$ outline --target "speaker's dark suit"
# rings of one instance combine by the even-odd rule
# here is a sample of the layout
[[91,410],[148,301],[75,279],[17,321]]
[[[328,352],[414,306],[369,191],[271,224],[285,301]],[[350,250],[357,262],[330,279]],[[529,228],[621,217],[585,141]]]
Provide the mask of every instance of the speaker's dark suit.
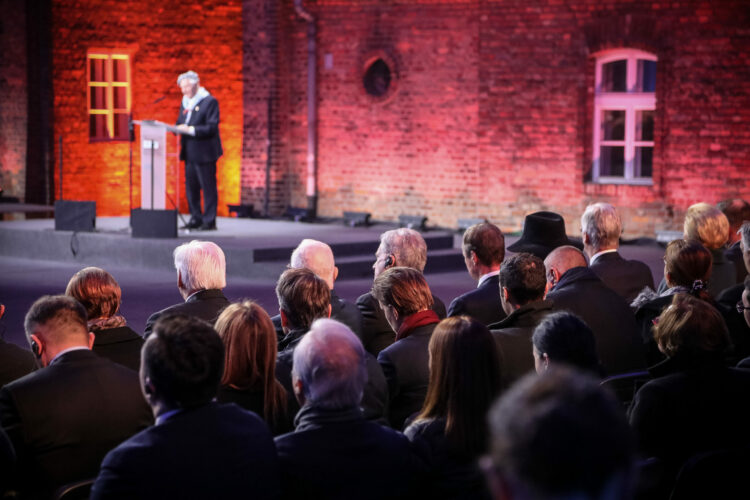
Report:
[[[191,222],[206,225],[215,225],[218,198],[216,183],[216,162],[223,153],[219,132],[219,107],[218,102],[213,96],[209,95],[197,103],[190,114],[189,121],[187,110],[181,105],[176,125],[185,124],[194,127],[195,135],[181,135],[181,142],[180,159],[185,161],[185,173],[186,193],[191,214]],[[201,200],[200,193],[203,189],[205,209],[201,215]]]
[[495,275],[489,277],[476,288],[457,297],[451,302],[448,311],[448,317],[463,315],[467,315],[486,325],[498,322],[504,319],[507,316],[502,308],[500,300],[499,281],[499,276]]
[[650,268],[643,262],[636,260],[626,260],[617,252],[608,252],[597,257],[590,269],[610,288],[616,292],[630,304],[645,287],[654,288],[654,281]]
[[151,334],[154,323],[161,317],[173,314],[181,314],[205,320],[213,325],[215,321],[221,312],[229,303],[221,290],[214,289],[200,291],[190,296],[185,302],[173,305],[162,310],[152,314],[147,320],[144,334],[144,338]]
[[645,358],[638,333],[634,315],[625,300],[601,281],[592,270],[586,267],[575,267],[566,271],[551,291],[547,294],[546,299],[553,302],[555,311],[567,310],[577,315],[591,328],[596,341],[599,358],[607,374],[612,375],[645,368]]
[[158,425],[152,426],[129,439],[110,452],[102,462],[101,470],[92,490],[92,499],[190,499],[231,498],[276,499],[279,492],[278,466],[275,447],[267,426],[258,416],[233,404],[223,405],[212,403],[198,408],[177,413]]
[[[362,314],[363,321],[362,334],[360,338],[366,350],[377,357],[381,351],[395,342],[395,334],[393,330],[385,317],[384,313],[377,300],[369,292],[360,296],[356,302],[357,306]],[[433,294],[433,303],[432,310],[443,320],[446,316],[446,309],[444,303],[437,297]]]
[[14,445],[18,457],[19,487],[31,498],[44,497],[60,486],[75,481],[95,477],[102,459],[116,445],[152,423],[152,411],[142,397],[137,373],[85,349],[71,351],[61,355],[49,366],[32,373],[5,386],[0,392],[0,422]]

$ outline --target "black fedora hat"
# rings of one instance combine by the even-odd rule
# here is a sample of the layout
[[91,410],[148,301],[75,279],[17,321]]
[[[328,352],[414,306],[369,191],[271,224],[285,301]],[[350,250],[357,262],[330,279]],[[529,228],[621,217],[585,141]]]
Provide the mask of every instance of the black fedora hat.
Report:
[[566,234],[564,220],[561,215],[553,212],[543,211],[530,214],[525,216],[523,231],[521,237],[514,243],[506,248],[513,252],[527,252],[535,255],[542,259],[546,258],[549,253],[556,248],[561,246],[568,245],[580,246],[577,242],[568,238]]

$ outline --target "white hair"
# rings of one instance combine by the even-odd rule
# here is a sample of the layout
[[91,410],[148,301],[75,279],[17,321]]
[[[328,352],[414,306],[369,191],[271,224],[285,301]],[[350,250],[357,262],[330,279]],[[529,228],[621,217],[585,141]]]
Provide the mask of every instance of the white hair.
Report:
[[334,273],[335,265],[333,252],[329,245],[319,241],[311,239],[304,239],[293,252],[291,256],[290,263],[290,268],[304,268],[308,269],[314,273],[328,284],[329,288],[333,289],[334,283]]
[[427,256],[427,246],[425,241],[421,234],[413,229],[405,228],[400,228],[382,233],[380,240],[380,250],[386,255],[393,255],[396,261],[395,264],[399,266],[413,268],[423,273],[426,264]]
[[726,216],[718,209],[712,205],[703,202],[691,205],[686,212],[683,228],[684,238],[687,240],[696,240],[700,242],[710,250],[714,250],[723,246],[727,241],[729,237],[729,222]]
[[591,245],[595,250],[599,250],[618,247],[622,228],[621,218],[613,205],[599,202],[589,205],[585,210],[581,218],[581,222],[582,232],[588,236]]
[[337,409],[360,405],[367,377],[365,358],[365,351],[359,338],[345,325],[337,321],[325,318],[314,320],[309,332],[305,334],[293,352],[293,373],[302,383],[305,400],[314,406],[332,409]]
[[185,289],[191,291],[206,289],[222,289],[226,287],[226,267],[225,256],[221,248],[215,242],[194,240],[177,247],[174,251],[174,260],[175,268],[179,272]]
[[187,80],[191,81],[195,83],[199,83],[199,77],[197,73],[191,70],[186,72],[179,75],[177,80],[177,84],[180,85],[183,80]]
[[746,251],[750,251],[750,221],[745,221],[737,233],[740,233],[742,241]]

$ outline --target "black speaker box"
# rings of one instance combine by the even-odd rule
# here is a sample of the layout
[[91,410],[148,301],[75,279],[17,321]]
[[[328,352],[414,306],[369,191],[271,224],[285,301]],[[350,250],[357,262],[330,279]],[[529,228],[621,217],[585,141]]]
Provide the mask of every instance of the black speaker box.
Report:
[[69,201],[57,200],[54,205],[55,223],[55,230],[64,231],[92,232],[95,230],[96,210],[96,202],[92,201]]
[[132,237],[141,238],[177,238],[177,210],[167,210],[133,209],[131,213],[131,217]]

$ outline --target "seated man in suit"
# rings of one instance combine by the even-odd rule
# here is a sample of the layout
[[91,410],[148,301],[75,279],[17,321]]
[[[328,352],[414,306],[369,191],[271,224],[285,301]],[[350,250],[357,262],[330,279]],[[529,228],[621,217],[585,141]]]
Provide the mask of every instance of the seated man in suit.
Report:
[[279,492],[278,465],[272,437],[266,425],[260,417],[233,404],[221,405],[214,401],[223,370],[224,348],[221,339],[209,324],[196,318],[180,315],[162,317],[156,324],[142,351],[140,384],[156,419],[156,424],[132,437],[107,454],[92,490],[92,498],[151,499],[180,498],[236,498],[249,495],[261,499],[277,498]]
[[154,324],[162,315],[182,314],[199,318],[213,324],[220,313],[229,303],[221,290],[226,287],[226,265],[224,253],[219,246],[212,242],[194,240],[177,247],[174,251],[174,262],[177,273],[177,287],[185,302],[176,304],[154,313],[147,320],[143,337],[150,335]]
[[750,222],[750,204],[745,200],[738,198],[725,200],[717,204],[717,208],[727,217],[729,224],[729,237],[725,253],[725,257],[735,265],[736,271],[736,280],[740,285],[748,274],[748,272],[743,261],[743,253],[740,247],[740,230],[744,222]]
[[[29,373],[37,369],[37,367],[34,355],[28,350],[6,341],[0,338],[0,387]],[[5,310],[5,305],[0,303],[0,320],[4,316]]]
[[634,448],[630,430],[619,402],[607,391],[601,388],[598,380],[564,368],[556,367],[541,375],[527,375],[503,395],[491,410],[488,418],[491,436],[489,455],[481,462],[496,500],[547,500],[569,498],[585,498],[591,500],[627,500],[632,497],[635,468]]
[[[725,289],[716,297],[717,307],[724,317],[732,339],[734,349],[733,354],[740,359],[750,356],[750,324],[746,323],[743,317],[743,313],[738,310],[737,305],[742,303],[743,293],[747,285],[747,275],[741,283]],[[743,223],[740,229],[740,258],[743,266],[750,274],[750,221]]]
[[407,418],[421,409],[426,396],[429,379],[429,355],[428,348],[432,333],[441,319],[432,309],[432,295],[422,273],[414,269],[403,267],[394,267],[386,270],[375,279],[371,293],[379,303],[395,335],[396,342],[381,351],[377,357],[387,381],[390,401],[388,416],[391,425],[396,429],[402,429]]
[[518,253],[504,261],[500,271],[499,282],[501,306],[508,315],[505,319],[490,326],[494,338],[498,345],[502,360],[504,384],[509,385],[526,373],[534,370],[531,338],[535,328],[552,309],[552,304],[544,299],[546,288],[545,268],[542,259],[530,253]]
[[[292,253],[290,261],[289,268],[305,268],[310,270],[326,282],[331,292],[331,318],[341,322],[348,326],[356,334],[361,336],[362,326],[362,316],[356,305],[339,298],[334,291],[334,283],[338,275],[338,269],[335,265],[334,256],[330,246],[320,241],[305,238]],[[272,317],[279,341],[284,337],[280,314]]]
[[152,423],[152,415],[140,391],[136,372],[97,355],[90,351],[95,335],[88,333],[86,311],[80,303],[68,296],[43,296],[32,305],[25,318],[25,330],[32,349],[43,368],[6,385],[0,392],[0,423],[12,442],[18,458],[17,486],[24,498],[47,498],[58,488],[66,484],[94,477],[105,454],[119,443]]
[[403,434],[365,420],[359,407],[367,375],[365,358],[366,353],[360,341],[344,324],[328,319],[319,319],[314,322],[309,332],[299,342],[293,356],[293,378],[294,392],[302,408],[297,416],[295,431],[275,438],[280,464],[284,498],[357,499],[411,498],[410,488],[419,479],[416,464],[410,450],[409,443]]
[[448,309],[448,316],[467,315],[486,325],[498,322],[505,318],[506,314],[500,305],[499,281],[498,277],[505,253],[505,241],[502,231],[495,225],[486,222],[471,226],[464,232],[462,249],[467,269],[471,277],[478,281],[477,288],[461,295],[453,300]]
[[645,367],[645,356],[638,333],[634,315],[625,300],[613,290],[605,285],[587,265],[583,253],[575,247],[563,246],[554,250],[544,261],[548,284],[548,291],[546,299],[551,301],[556,311],[566,310],[577,315],[591,328],[596,340],[598,356],[607,375],[613,375],[638,370]]
[[[411,268],[423,273],[427,259],[427,246],[425,240],[417,231],[406,228],[400,228],[382,233],[380,237],[380,244],[375,254],[376,260],[373,266],[375,279],[385,270],[397,266]],[[395,340],[393,332],[377,300],[370,291],[360,296],[356,303],[363,316],[363,329],[361,339],[367,351],[377,356],[380,351],[392,344]],[[441,300],[433,295],[431,308],[441,319],[446,317],[445,305]]]
[[619,294],[630,304],[645,287],[653,288],[655,284],[649,266],[640,261],[623,259],[618,252],[619,242],[622,229],[621,219],[614,206],[607,203],[596,203],[588,206],[581,217],[582,236],[584,253],[588,256],[590,269],[610,288]]
[[[276,365],[276,377],[286,390],[289,397],[289,413],[293,415],[298,408],[292,385],[292,360],[294,351],[315,320],[321,318],[329,318],[332,310],[330,303],[331,292],[328,284],[307,268],[287,269],[279,278],[276,288],[281,320],[285,335],[279,344],[279,352]],[[365,418],[373,420],[383,419],[386,411],[388,396],[387,384],[378,362],[371,354],[366,359],[368,378],[362,402]]]

